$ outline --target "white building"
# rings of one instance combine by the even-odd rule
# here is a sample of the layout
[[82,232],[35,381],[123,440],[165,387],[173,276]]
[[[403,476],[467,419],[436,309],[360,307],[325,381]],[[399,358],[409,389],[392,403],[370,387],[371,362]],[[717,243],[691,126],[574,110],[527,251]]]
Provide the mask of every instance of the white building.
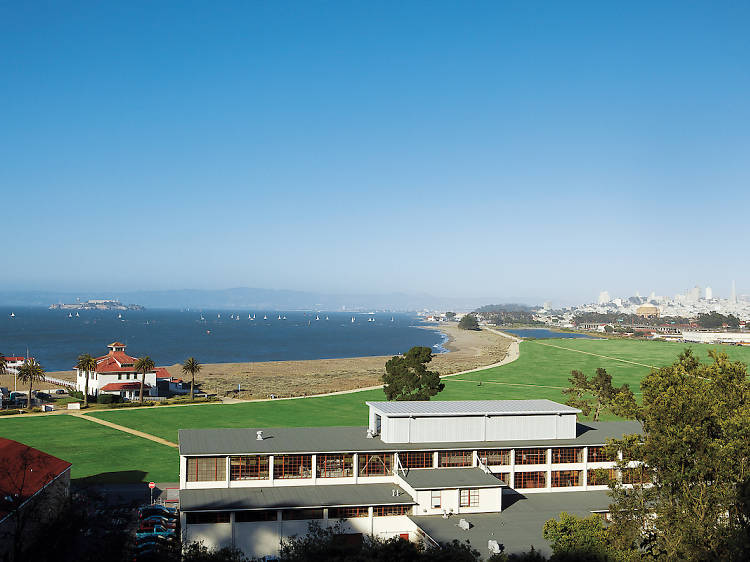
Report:
[[280,541],[294,534],[304,535],[311,520],[325,525],[340,519],[348,532],[385,538],[396,537],[433,544],[445,537],[430,537],[430,520],[446,518],[483,517],[503,511],[504,497],[514,489],[523,493],[607,490],[599,469],[609,470],[609,478],[624,478],[613,471],[615,463],[604,454],[606,440],[642,430],[635,422],[590,422],[577,424],[579,410],[547,400],[505,400],[501,401],[370,402],[368,427],[328,427],[179,430],[180,498],[183,538],[216,547],[233,546],[253,557],[278,555]]
[[[137,399],[139,395],[140,381],[143,375],[135,370],[134,366],[136,359],[125,353],[126,345],[119,342],[114,342],[106,346],[110,349],[106,355],[96,358],[97,363],[96,370],[92,372],[87,372],[76,369],[76,391],[85,392],[86,377],[88,377],[88,394],[95,396],[101,393],[118,395],[127,400]],[[145,374],[144,387],[144,396],[158,396],[157,379],[171,378],[165,368],[155,368],[154,370]]]
[[[26,358],[22,356],[11,356],[5,357],[6,367],[6,373],[12,375],[18,375],[18,369],[23,365],[26,360]],[[31,357],[30,360],[32,360],[35,358]]]

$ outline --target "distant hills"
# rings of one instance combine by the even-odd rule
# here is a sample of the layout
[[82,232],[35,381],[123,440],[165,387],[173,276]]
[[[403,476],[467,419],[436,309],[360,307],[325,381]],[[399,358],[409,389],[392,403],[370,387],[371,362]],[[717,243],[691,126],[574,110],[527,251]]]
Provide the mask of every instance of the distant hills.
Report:
[[423,294],[392,293],[384,294],[331,294],[299,291],[241,287],[217,290],[186,289],[119,292],[85,292],[23,291],[0,291],[0,306],[49,306],[56,303],[70,303],[92,299],[115,299],[125,303],[137,304],[149,308],[163,308],[285,310],[371,310],[412,311],[425,309],[469,311],[489,302],[497,302],[497,298],[446,298]]

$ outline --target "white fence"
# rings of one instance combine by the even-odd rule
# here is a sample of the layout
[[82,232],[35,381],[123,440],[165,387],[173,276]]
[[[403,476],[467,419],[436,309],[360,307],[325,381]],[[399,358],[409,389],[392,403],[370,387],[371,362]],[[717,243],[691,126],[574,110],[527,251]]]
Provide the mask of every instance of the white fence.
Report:
[[44,378],[45,382],[49,382],[57,385],[64,386],[71,388],[75,388],[75,382],[65,380],[45,375]]

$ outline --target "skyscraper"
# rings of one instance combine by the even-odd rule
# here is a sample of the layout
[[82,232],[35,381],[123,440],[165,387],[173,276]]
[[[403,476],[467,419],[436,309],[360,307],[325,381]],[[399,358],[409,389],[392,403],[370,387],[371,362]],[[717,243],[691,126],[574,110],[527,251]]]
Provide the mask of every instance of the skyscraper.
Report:
[[731,290],[730,301],[732,304],[736,304],[737,302],[736,288],[736,284],[734,280],[732,281]]
[[713,297],[712,288],[709,286],[707,286],[705,290],[705,299],[707,300],[711,300]]
[[599,295],[598,300],[598,304],[601,305],[610,302],[610,297],[608,291],[601,291]]

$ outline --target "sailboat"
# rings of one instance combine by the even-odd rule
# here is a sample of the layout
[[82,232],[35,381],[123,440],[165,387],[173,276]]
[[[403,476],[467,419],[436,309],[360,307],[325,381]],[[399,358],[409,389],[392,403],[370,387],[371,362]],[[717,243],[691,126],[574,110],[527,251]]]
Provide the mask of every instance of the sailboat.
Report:
[[248,320],[252,320],[252,318],[251,314],[248,314]]
[[319,316],[317,314],[315,320],[318,321],[320,320]]
[[122,319],[122,314],[118,313],[118,319]]
[[356,322],[355,321],[355,317],[352,317],[351,320],[352,323]]
[[266,314],[265,316],[264,314],[263,320],[267,320],[268,319]]
[[327,315],[325,319],[326,321],[329,320],[329,318]]
[[69,312],[68,317],[68,318],[72,318],[73,317],[71,312],[70,314]]
[[14,312],[11,312],[10,317],[12,318],[16,317],[15,316]]
[[278,317],[278,320],[281,320],[282,318],[280,314]]
[[285,320],[287,319],[286,316],[283,316],[282,319]]
[[201,313],[200,317],[200,321],[205,321],[205,319],[203,315]]
[[75,317],[80,317],[79,313],[77,312],[76,311]]
[[391,320],[391,322],[394,322],[394,317],[392,317]]
[[221,318],[221,314],[217,314],[217,318],[220,319]]

